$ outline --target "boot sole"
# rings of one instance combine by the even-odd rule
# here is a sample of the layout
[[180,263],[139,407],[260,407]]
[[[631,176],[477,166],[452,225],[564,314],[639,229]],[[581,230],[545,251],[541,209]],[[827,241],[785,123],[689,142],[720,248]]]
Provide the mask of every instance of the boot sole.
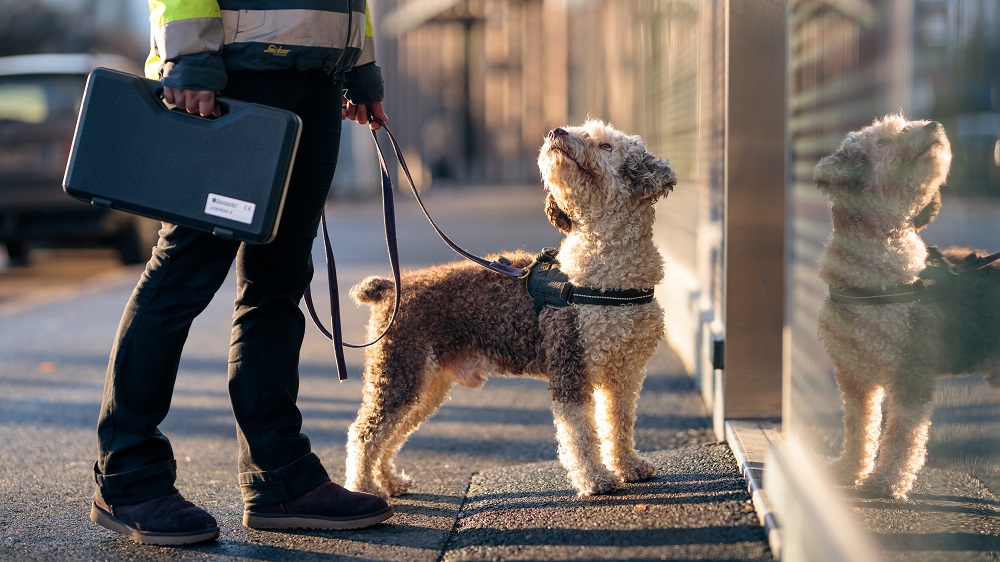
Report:
[[379,524],[393,516],[394,512],[392,506],[388,506],[382,510],[368,515],[347,518],[327,517],[315,515],[293,514],[263,514],[244,511],[243,524],[247,527],[260,530],[313,529],[326,530],[346,530],[364,528]]
[[174,533],[145,531],[138,529],[115,517],[94,504],[91,510],[90,517],[92,521],[105,528],[125,536],[137,543],[151,545],[168,546],[189,545],[216,539],[219,535],[220,529],[217,527],[190,532],[184,532]]

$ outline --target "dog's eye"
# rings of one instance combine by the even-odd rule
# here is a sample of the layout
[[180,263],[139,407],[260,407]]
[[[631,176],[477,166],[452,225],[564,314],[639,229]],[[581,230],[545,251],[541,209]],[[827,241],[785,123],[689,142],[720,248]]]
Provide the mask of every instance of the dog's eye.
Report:
[[602,143],[598,146],[603,150],[610,152],[612,151],[612,145],[608,143]]
[[877,141],[877,143],[876,143],[878,147],[882,147],[886,146],[890,143],[889,139],[882,138]]

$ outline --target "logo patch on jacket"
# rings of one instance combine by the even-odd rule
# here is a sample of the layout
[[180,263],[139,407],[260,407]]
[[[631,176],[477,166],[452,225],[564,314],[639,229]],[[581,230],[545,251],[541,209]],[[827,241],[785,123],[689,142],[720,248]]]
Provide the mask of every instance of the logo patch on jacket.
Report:
[[262,52],[272,54],[279,56],[283,56],[291,52],[291,50],[278,45],[271,44]]

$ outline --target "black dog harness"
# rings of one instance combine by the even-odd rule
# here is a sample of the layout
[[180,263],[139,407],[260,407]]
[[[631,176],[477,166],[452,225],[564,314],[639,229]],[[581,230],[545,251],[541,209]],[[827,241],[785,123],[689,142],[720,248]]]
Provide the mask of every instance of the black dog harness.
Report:
[[560,308],[575,304],[611,306],[627,306],[647,304],[653,301],[653,289],[613,289],[603,290],[592,287],[578,287],[569,282],[568,276],[559,269],[559,263],[556,258],[557,252],[556,248],[545,248],[527,268],[526,280],[528,293],[532,297],[536,313],[540,313],[544,307]]
[[928,245],[927,267],[920,275],[920,279],[910,284],[894,285],[879,289],[829,287],[830,298],[833,302],[841,304],[891,304],[917,302],[927,299],[932,299],[949,290],[951,285],[958,277],[979,270],[1000,259],[1000,252],[981,257],[975,254],[969,254],[962,263],[954,263],[944,256],[936,246]]

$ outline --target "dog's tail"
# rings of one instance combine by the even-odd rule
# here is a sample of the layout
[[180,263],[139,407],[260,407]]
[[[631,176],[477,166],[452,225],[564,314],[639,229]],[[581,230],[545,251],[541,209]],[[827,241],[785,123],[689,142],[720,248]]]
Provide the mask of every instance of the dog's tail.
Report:
[[352,300],[358,304],[375,304],[383,300],[391,295],[394,287],[393,280],[372,275],[350,289],[350,296]]

